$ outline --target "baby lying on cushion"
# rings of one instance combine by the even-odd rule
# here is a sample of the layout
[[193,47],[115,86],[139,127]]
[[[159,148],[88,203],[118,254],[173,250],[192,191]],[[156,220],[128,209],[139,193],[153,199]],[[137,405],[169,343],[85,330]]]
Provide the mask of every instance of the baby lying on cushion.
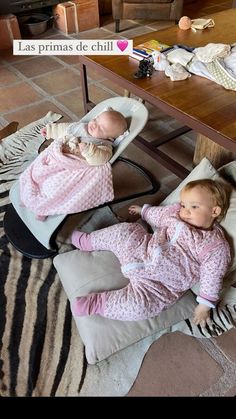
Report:
[[155,229],[153,233],[147,233],[143,226],[137,223],[122,223],[93,232],[89,234],[75,230],[72,235],[72,244],[81,250],[89,251],[108,250],[112,251],[120,261],[122,272],[130,282],[127,286],[121,289],[90,294],[77,297],[72,303],[72,311],[75,316],[98,314],[104,317],[117,320],[140,320],[154,317],[172,305],[189,289],[196,283],[200,281],[200,292],[197,298],[199,305],[195,308],[193,323],[205,327],[210,319],[210,308],[214,308],[219,296],[223,279],[231,261],[230,249],[222,228],[217,221],[223,219],[229,207],[229,197],[230,193],[225,184],[209,179],[203,179],[190,182],[181,190],[179,203],[160,207],[144,205],[142,208],[136,205],[129,207],[130,214],[141,214],[142,218]]
[[126,136],[127,122],[121,113],[111,109],[101,113],[87,124],[78,123],[66,124],[49,124],[43,131],[47,138],[52,135],[55,139],[31,164],[21,175],[19,179],[21,204],[36,214],[38,220],[43,220],[49,215],[70,214],[87,210],[98,206],[114,199],[114,194],[111,167],[109,160],[112,155],[112,145],[115,138]]
[[42,135],[47,139],[56,139],[63,138],[62,153],[67,154],[82,155],[90,165],[97,165],[104,164],[109,161],[113,153],[114,140],[118,141],[119,138],[125,136],[127,131],[127,123],[125,118],[121,113],[116,111],[109,107],[108,110],[106,110],[90,121],[89,120],[88,124],[79,122],[71,123],[55,123],[47,124],[46,127],[41,130]]

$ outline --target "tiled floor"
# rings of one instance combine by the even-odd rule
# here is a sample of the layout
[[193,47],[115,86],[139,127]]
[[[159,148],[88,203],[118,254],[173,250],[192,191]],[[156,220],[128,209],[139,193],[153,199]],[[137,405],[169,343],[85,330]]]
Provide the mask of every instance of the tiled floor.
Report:
[[[213,395],[236,396],[236,380],[234,384],[236,355],[235,349],[236,339],[236,332],[234,328],[226,334],[211,341],[200,341],[178,333],[165,335],[152,345],[147,353],[136,381],[128,396],[184,396]],[[64,121],[77,120],[83,115],[82,95],[77,56],[54,56],[42,57],[12,56],[10,51],[2,52],[0,59],[0,128],[15,120],[19,121],[21,127],[43,116],[50,110],[64,115]],[[121,21],[122,32],[114,34],[114,24],[110,16],[105,16],[103,22],[102,27],[76,35],[67,36],[53,29],[46,32],[42,37],[52,39],[97,39],[132,38],[143,33],[157,30],[173,24],[169,22],[139,21]],[[161,190],[154,196],[137,200],[141,204],[145,201],[158,203],[179,183],[178,179],[140,151],[134,145],[130,145],[125,154],[148,168],[161,182]],[[122,90],[96,73],[89,71],[89,93],[92,100],[96,103],[115,95],[124,95]],[[196,134],[192,132],[163,147],[168,153],[176,156],[181,163],[190,169],[192,165],[192,159]],[[179,124],[147,104],[150,111],[150,119],[143,133],[148,138],[169,130]],[[231,1],[199,1],[195,3],[186,5],[183,14],[195,18],[231,7]],[[126,207],[121,208],[115,207],[121,217],[127,218],[127,211]]]

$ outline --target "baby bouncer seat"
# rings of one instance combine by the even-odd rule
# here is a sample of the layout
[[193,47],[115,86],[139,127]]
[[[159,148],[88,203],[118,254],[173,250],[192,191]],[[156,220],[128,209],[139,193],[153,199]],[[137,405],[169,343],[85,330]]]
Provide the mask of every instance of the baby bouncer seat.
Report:
[[[80,120],[86,123],[95,117],[109,107],[122,113],[127,120],[129,133],[119,144],[115,145],[113,155],[109,161],[112,166],[114,189],[115,196],[114,200],[103,204],[102,206],[110,205],[127,200],[133,199],[146,194],[154,194],[159,188],[159,184],[152,174],[141,166],[131,161],[120,156],[129,144],[141,131],[144,127],[148,119],[148,111],[144,104],[137,100],[132,98],[122,97],[115,97],[103,101],[97,105]],[[8,207],[3,222],[6,235],[15,248],[26,256],[32,258],[42,259],[54,256],[58,250],[55,239],[58,232],[68,215],[64,214],[48,216],[44,221],[37,220],[35,215],[32,211],[21,205],[20,194],[19,181],[15,181],[10,191],[10,199],[11,203]],[[131,193],[126,193],[122,190],[124,186],[120,184],[120,176],[115,176],[115,163],[123,165],[138,173],[142,184],[144,179],[145,187],[133,193],[132,181],[129,173],[127,176],[127,183],[131,182]]]

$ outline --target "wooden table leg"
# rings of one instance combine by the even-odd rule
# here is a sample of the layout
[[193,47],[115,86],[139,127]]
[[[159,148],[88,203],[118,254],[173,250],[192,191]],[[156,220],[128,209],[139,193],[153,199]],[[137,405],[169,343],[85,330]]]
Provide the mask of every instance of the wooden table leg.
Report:
[[201,161],[203,157],[207,157],[208,159],[216,169],[225,164],[235,159],[236,159],[236,154],[220,146],[206,137],[200,134],[198,134],[193,161],[194,167]]
[[11,134],[17,131],[17,130],[19,123],[15,121],[14,121],[10,123],[5,127],[1,129],[0,130],[0,141]]
[[129,91],[126,89],[124,89],[124,97],[130,97],[130,91]]

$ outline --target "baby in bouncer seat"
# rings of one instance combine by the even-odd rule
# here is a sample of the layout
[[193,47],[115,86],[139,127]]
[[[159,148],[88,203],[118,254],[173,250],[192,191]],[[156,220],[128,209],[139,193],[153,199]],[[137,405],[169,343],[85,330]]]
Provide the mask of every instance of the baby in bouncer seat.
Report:
[[87,123],[78,122],[72,123],[51,123],[41,130],[41,134],[47,139],[54,139],[63,138],[62,152],[65,154],[72,154],[82,156],[91,165],[99,165],[104,164],[109,161],[113,153],[114,140],[116,143],[126,135],[127,129],[127,122],[125,118],[121,113],[110,108],[109,108],[97,116]]
[[19,177],[21,205],[35,213],[37,219],[43,221],[49,215],[70,214],[87,210],[98,206],[114,199],[114,193],[111,167],[109,160],[113,153],[113,146],[125,137],[128,132],[126,119],[121,113],[109,108],[98,115],[87,123],[78,122],[74,123],[67,123],[49,124],[40,131],[43,136],[54,139],[48,147],[42,151]]

